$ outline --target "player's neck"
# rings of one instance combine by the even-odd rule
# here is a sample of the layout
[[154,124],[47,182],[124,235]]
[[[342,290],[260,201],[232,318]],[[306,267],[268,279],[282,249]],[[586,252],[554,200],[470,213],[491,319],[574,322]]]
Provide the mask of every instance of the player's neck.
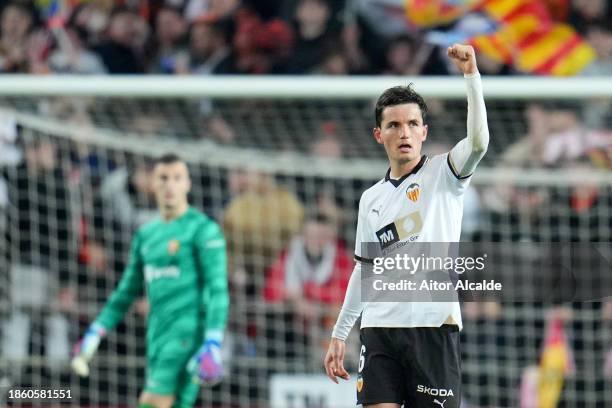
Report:
[[411,172],[418,164],[421,160],[421,156],[419,156],[414,159],[408,162],[397,162],[399,161],[391,162],[390,165],[391,170],[389,176],[393,179],[399,179],[403,176]]
[[188,203],[184,203],[175,207],[167,208],[169,207],[161,207],[160,210],[161,216],[164,221],[167,222],[173,221],[181,216],[187,211],[189,207]]

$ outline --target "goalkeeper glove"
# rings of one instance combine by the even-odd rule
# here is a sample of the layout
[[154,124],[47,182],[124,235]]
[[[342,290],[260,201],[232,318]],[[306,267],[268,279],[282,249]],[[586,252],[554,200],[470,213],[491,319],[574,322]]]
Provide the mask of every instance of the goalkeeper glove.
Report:
[[104,327],[99,324],[94,322],[90,326],[83,337],[75,346],[73,350],[73,357],[71,363],[71,367],[79,376],[86,377],[89,375],[89,366],[88,364],[95,354],[101,340],[104,336],[106,331]]
[[193,377],[194,382],[197,382],[204,385],[212,386],[220,382],[223,374],[220,342],[216,340],[207,340],[192,358],[188,364],[187,370]]

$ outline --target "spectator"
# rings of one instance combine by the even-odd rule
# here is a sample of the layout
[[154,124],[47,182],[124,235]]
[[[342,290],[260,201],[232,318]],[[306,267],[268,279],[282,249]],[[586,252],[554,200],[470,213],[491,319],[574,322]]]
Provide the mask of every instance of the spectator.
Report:
[[150,170],[147,164],[143,162],[138,162],[133,171],[129,171],[128,168],[123,167],[115,170],[104,179],[100,188],[100,193],[104,206],[110,210],[114,220],[118,222],[122,225],[128,227],[129,231],[133,231],[156,216],[156,211],[152,205],[152,201],[153,197],[150,182]]
[[325,121],[320,126],[320,137],[316,138],[310,147],[310,153],[318,157],[334,159],[343,157],[344,152],[344,148],[341,136],[338,131],[338,123],[331,121]]
[[105,29],[107,28],[112,11],[113,2],[89,2],[87,3],[82,3],[73,9],[68,22],[67,26],[75,29],[86,46],[98,45],[102,42],[105,35]]
[[187,0],[183,1],[179,0],[173,3],[185,3],[184,12],[184,16],[188,22],[194,22],[204,14],[208,14],[215,17],[217,19],[224,19],[228,18],[235,13],[240,4],[240,0]]
[[179,10],[169,6],[164,6],[158,12],[155,18],[155,33],[153,43],[154,53],[150,71],[154,73],[161,73],[170,74],[175,73],[177,65],[181,64],[181,60],[186,58],[184,44],[188,29],[187,24]]
[[612,26],[608,20],[600,19],[589,24],[586,29],[586,39],[590,45],[594,48],[597,54],[597,60],[593,62],[582,71],[581,70],[581,75],[600,76],[612,75]]
[[[72,261],[76,259],[76,238],[73,233],[76,223],[70,180],[64,168],[59,167],[55,144],[45,140],[27,140],[24,153],[25,161],[16,168],[8,169],[6,177],[11,187],[9,191],[10,204],[8,214],[10,269],[11,312],[3,330],[2,349],[4,355],[18,371],[28,356],[30,342],[33,354],[41,354],[44,347],[49,369],[59,370],[69,359],[68,324],[62,310],[71,304],[71,292],[62,287]],[[36,335],[31,328],[41,326],[46,335]],[[36,339],[44,339],[44,346]]]
[[584,33],[587,29],[588,25],[600,18],[609,21],[612,11],[608,4],[607,0],[571,0],[571,3],[569,19],[569,23],[573,25],[579,32]]
[[[512,168],[516,169],[539,168],[544,166],[543,153],[547,139],[553,129],[552,112],[550,108],[540,103],[532,103],[527,106],[524,113],[527,125],[526,135],[522,138],[508,147],[501,155],[498,165],[499,168]],[[503,181],[483,192],[483,204],[492,211],[491,216],[491,223],[501,223],[508,222],[508,216],[515,224],[519,224],[519,219],[532,220],[538,210],[548,199],[548,193],[546,189],[520,189],[509,180],[505,182]],[[498,239],[497,235],[497,230],[493,238]]]
[[16,144],[17,136],[18,138],[17,125],[15,120],[9,116],[0,115],[0,168],[5,165],[14,166],[20,162],[22,158],[22,153]]
[[223,225],[228,244],[228,251],[231,256],[229,260],[230,264],[229,272],[234,284],[245,289],[248,293],[253,294],[261,290],[264,274],[286,242],[298,232],[302,225],[304,214],[303,207],[294,194],[276,183],[272,176],[254,171],[249,172],[241,171],[230,176],[231,183],[239,189],[238,194],[231,200],[226,209],[223,221]]
[[384,68],[385,54],[380,45],[386,43],[391,39],[401,35],[417,33],[412,26],[411,27],[405,15],[404,8],[404,2],[400,0],[346,0],[345,25],[342,35],[345,47],[348,55],[352,70],[357,71],[371,70],[377,72]]
[[230,74],[236,72],[234,59],[230,43],[232,29],[228,22],[222,22],[211,20],[207,18],[202,18],[192,24],[189,34],[189,46],[188,67],[178,67],[177,73],[214,74]]
[[307,360],[316,355],[320,355],[327,345],[328,338],[327,334],[334,322],[334,318],[341,304],[352,272],[353,264],[350,254],[336,235],[336,226],[333,220],[317,212],[307,217],[300,235],[291,240],[290,244],[278,257],[267,273],[263,295],[267,303],[289,302],[293,309],[292,331],[303,332],[307,344],[311,350],[306,356]]
[[320,64],[316,67],[314,69],[312,73],[316,75],[337,75],[335,76],[349,75],[349,70],[348,61],[342,51],[336,49],[332,49],[323,53],[323,58]]
[[612,206],[612,190],[605,185],[599,186],[595,183],[589,182],[589,174],[595,169],[588,158],[584,157],[568,165],[574,174],[583,174],[582,183],[572,185],[567,188],[559,188],[555,190],[547,211],[543,211],[541,216],[545,224],[550,226],[551,234],[551,241],[559,242],[610,242],[612,238],[612,215],[609,210]]
[[340,158],[342,155],[342,151],[343,149],[341,141],[336,137],[332,135],[324,135],[316,140],[310,147],[311,153],[316,156],[323,158]]
[[298,313],[309,318],[313,309],[312,304],[320,305],[337,306],[341,305],[348,280],[352,271],[353,263],[349,254],[343,244],[337,237],[334,222],[323,214],[314,214],[306,218],[301,234],[293,239],[288,247],[282,252],[268,271],[266,283],[264,290],[264,298],[269,302],[279,302],[290,301],[296,304]]
[[383,73],[387,75],[409,76],[424,75],[447,75],[448,72],[438,56],[438,50],[435,46],[428,43],[421,39],[417,39],[407,35],[400,35],[390,41],[386,53],[386,66]]
[[100,45],[94,47],[94,51],[100,56],[110,74],[136,74],[143,73],[143,62],[137,50],[138,40],[142,39],[141,29],[142,25],[142,21],[140,17],[133,12],[126,8],[120,7],[112,11],[105,38]]
[[612,144],[612,132],[587,129],[581,120],[579,111],[580,107],[573,104],[568,104],[564,105],[560,105],[552,111],[550,115],[552,133],[547,137],[543,147],[542,156],[542,160],[545,165],[557,165],[561,164],[566,165],[571,161],[585,155],[589,150],[604,147]]
[[19,72],[28,72],[27,40],[33,25],[32,14],[25,4],[17,2],[12,2],[5,6],[2,12],[0,24],[0,72],[14,73]]
[[83,39],[80,35],[79,30],[70,27],[65,30],[59,31],[60,40],[58,42],[58,48],[50,54],[48,61],[49,68],[55,73],[78,74],[104,74],[107,72],[104,63],[98,55],[86,49]]
[[277,18],[265,21],[251,9],[244,7],[238,11],[235,18],[236,30],[233,40],[233,45],[236,56],[236,65],[239,73],[262,74],[269,73],[283,61],[290,57],[293,43],[293,33],[290,27],[283,21]]
[[500,167],[541,167],[544,165],[543,160],[543,151],[548,137],[552,130],[552,118],[550,109],[541,103],[531,103],[526,108],[524,114],[527,125],[527,132],[525,136],[507,148],[501,155],[500,162]]
[[332,10],[326,0],[300,0],[295,11],[295,30],[296,36],[295,43],[292,54],[282,70],[287,73],[294,74],[310,73],[319,65],[323,62],[326,56],[325,51],[330,45],[337,42],[336,37],[331,28],[330,19]]

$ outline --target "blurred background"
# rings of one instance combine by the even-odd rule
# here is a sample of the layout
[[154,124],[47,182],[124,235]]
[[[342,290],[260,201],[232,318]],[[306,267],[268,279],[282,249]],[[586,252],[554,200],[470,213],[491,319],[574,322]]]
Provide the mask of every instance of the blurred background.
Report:
[[[133,232],[157,214],[150,181],[151,159],[171,149],[187,159],[194,183],[190,202],[222,224],[229,244],[231,312],[224,350],[229,375],[221,385],[202,391],[198,405],[209,407],[354,407],[354,383],[339,389],[322,376],[322,360],[353,266],[354,234],[360,193],[386,174],[385,151],[372,140],[374,101],[385,86],[372,90],[369,81],[388,80],[388,86],[413,82],[429,103],[429,138],[423,149],[429,156],[446,152],[465,135],[466,105],[463,80],[445,57],[446,46],[461,41],[475,46],[485,91],[491,137],[490,147],[465,197],[462,241],[508,243],[504,260],[510,274],[540,255],[526,250],[529,242],[610,243],[612,236],[612,1],[608,0],[155,0],[0,1],[0,406],[133,406],[143,383],[147,299],[141,299],[103,343],[87,380],[78,378],[69,371],[70,349],[102,306],[121,276]],[[566,303],[472,302],[463,304],[462,357],[465,407],[612,407],[612,299],[598,301]],[[71,400],[8,399],[8,390],[20,388],[71,390]],[[360,354],[356,329],[348,343],[347,368],[354,374]]]

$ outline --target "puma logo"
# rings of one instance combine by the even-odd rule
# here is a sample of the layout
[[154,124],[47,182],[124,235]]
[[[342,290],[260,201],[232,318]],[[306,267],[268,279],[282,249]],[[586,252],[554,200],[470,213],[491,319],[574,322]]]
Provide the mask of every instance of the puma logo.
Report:
[[439,405],[443,408],[444,408],[444,405],[446,401],[446,399],[441,402],[439,400],[435,399],[433,400],[434,404],[438,404]]
[[380,215],[379,210],[375,209],[370,210],[374,213],[377,213],[375,214]]

